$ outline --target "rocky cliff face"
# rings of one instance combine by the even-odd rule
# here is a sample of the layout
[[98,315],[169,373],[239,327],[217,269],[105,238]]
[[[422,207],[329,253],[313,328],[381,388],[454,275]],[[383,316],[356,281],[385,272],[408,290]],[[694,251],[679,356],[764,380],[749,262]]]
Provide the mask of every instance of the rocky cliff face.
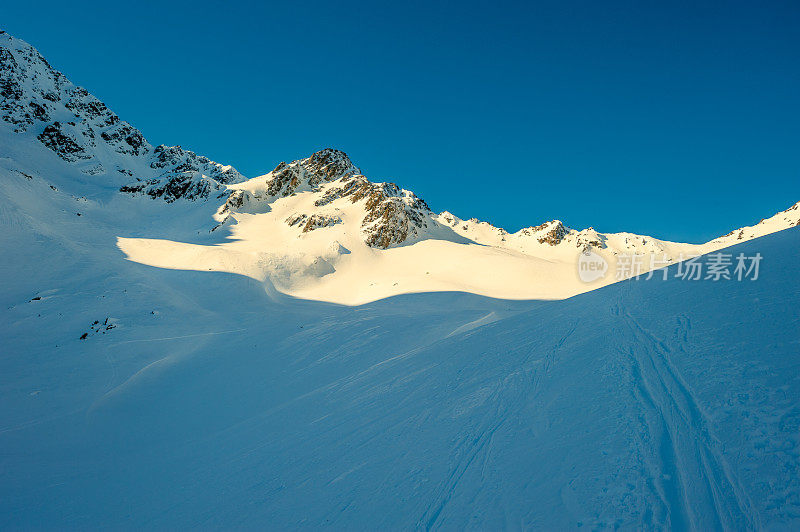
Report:
[[[256,191],[246,196],[247,201],[271,201],[305,192],[315,194],[314,207],[324,210],[333,203],[344,201],[362,206],[365,213],[360,221],[360,229],[368,246],[384,249],[416,237],[433,222],[433,213],[424,201],[393,183],[373,183],[365,177],[344,152],[329,147],[313,154],[308,158],[288,163],[280,163],[273,171],[266,175],[263,194]],[[323,212],[311,213],[297,213],[285,221],[291,226],[301,225],[303,232],[335,225],[337,216]],[[242,193],[234,200],[238,203],[246,200]]]

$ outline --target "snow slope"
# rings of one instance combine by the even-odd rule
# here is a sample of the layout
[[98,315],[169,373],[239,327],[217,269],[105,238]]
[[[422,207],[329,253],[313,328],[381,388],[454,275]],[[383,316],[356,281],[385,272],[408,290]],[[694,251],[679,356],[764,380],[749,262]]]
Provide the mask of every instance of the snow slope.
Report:
[[800,346],[796,268],[800,230],[787,230],[731,249],[764,255],[758,281],[630,280],[562,301],[512,302],[456,293],[407,294],[361,306],[343,306],[288,298],[242,276],[153,268],[128,261],[109,247],[99,256],[81,243],[64,247],[44,236],[15,248],[26,232],[13,230],[2,235],[3,250],[15,250],[0,274],[16,282],[2,291],[0,382],[0,527],[236,527],[459,528],[691,527],[700,528],[796,528],[799,524]]
[[[268,527],[407,528],[797,528],[800,524],[800,402],[797,268],[799,229],[797,205],[770,219],[702,246],[662,242],[649,237],[570,230],[555,220],[511,235],[488,224],[433,212],[415,195],[396,186],[368,181],[343,153],[327,149],[253,179],[178,147],[154,147],[90,95],[56,72],[27,44],[0,33],[0,280],[0,528]],[[624,254],[704,252],[734,244],[731,253],[763,254],[758,281],[628,280],[570,298],[552,301],[602,286],[579,282],[575,264],[585,248],[611,261]]]

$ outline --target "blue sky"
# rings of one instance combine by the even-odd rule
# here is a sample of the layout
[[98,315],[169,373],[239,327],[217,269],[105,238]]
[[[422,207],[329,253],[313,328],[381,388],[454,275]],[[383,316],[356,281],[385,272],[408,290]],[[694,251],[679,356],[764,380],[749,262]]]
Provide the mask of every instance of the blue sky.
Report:
[[180,144],[252,176],[265,173],[282,160],[293,160],[330,145],[344,150],[372,179],[393,181],[425,198],[434,210],[449,210],[464,218],[477,217],[511,230],[557,218],[576,228],[591,226],[606,232],[626,230],[674,240],[703,241],[786,208],[800,199],[800,5],[795,1],[727,2],[439,2],[295,2],[235,4],[201,1],[181,3],[97,2],[69,3],[44,0],[33,9],[20,1],[3,7],[2,28],[36,46],[55,67],[99,97],[154,143]]

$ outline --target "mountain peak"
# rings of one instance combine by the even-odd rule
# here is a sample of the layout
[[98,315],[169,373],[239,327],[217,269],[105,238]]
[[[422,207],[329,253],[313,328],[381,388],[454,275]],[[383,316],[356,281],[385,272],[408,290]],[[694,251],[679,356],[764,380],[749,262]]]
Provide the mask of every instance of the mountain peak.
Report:
[[314,153],[302,163],[312,172],[324,176],[326,181],[332,181],[348,175],[352,175],[361,174],[360,169],[355,166],[345,152],[334,148],[326,148]]
[[281,162],[278,166],[267,175],[267,195],[274,197],[283,197],[307,190],[315,190],[323,183],[335,181],[342,178],[361,174],[360,170],[353,164],[345,152],[331,148],[325,148],[304,159],[294,161],[290,163]]
[[341,177],[349,173],[360,173],[359,169],[353,164],[347,154],[343,151],[332,148],[325,148],[312,154],[307,160],[307,164],[316,171],[324,174],[330,178],[336,178]]

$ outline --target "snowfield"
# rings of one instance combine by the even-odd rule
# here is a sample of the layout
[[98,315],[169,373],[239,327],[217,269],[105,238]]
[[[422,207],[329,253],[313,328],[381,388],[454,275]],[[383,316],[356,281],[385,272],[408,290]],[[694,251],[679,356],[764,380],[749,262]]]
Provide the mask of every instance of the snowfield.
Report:
[[794,228],[733,248],[765,256],[758,281],[630,280],[562,301],[505,301],[458,293],[404,295],[356,307],[294,299],[238,275],[158,269],[127,261],[118,251],[91,257],[46,241],[10,242],[4,230],[3,250],[15,250],[0,272],[15,285],[3,291],[0,434],[0,524],[4,527],[231,527],[548,528],[602,527],[795,528],[800,510],[798,445],[800,437],[800,324],[796,275],[800,232]]
[[[418,196],[393,184],[367,180],[342,151],[326,149],[252,179],[180,147],[152,146],[133,127],[48,65],[31,46],[0,31],[0,329],[0,529],[168,528],[506,529],[800,529],[800,295],[798,279],[800,203],[764,221],[701,245],[674,243],[639,235],[569,229],[556,219],[512,234],[486,223],[433,212]],[[682,255],[718,251],[762,257],[758,279],[687,280],[675,276]],[[664,254],[671,266],[652,277],[614,282],[614,262],[631,252],[643,258]],[[611,265],[608,278],[582,283],[577,268],[582,252],[596,253]]]

